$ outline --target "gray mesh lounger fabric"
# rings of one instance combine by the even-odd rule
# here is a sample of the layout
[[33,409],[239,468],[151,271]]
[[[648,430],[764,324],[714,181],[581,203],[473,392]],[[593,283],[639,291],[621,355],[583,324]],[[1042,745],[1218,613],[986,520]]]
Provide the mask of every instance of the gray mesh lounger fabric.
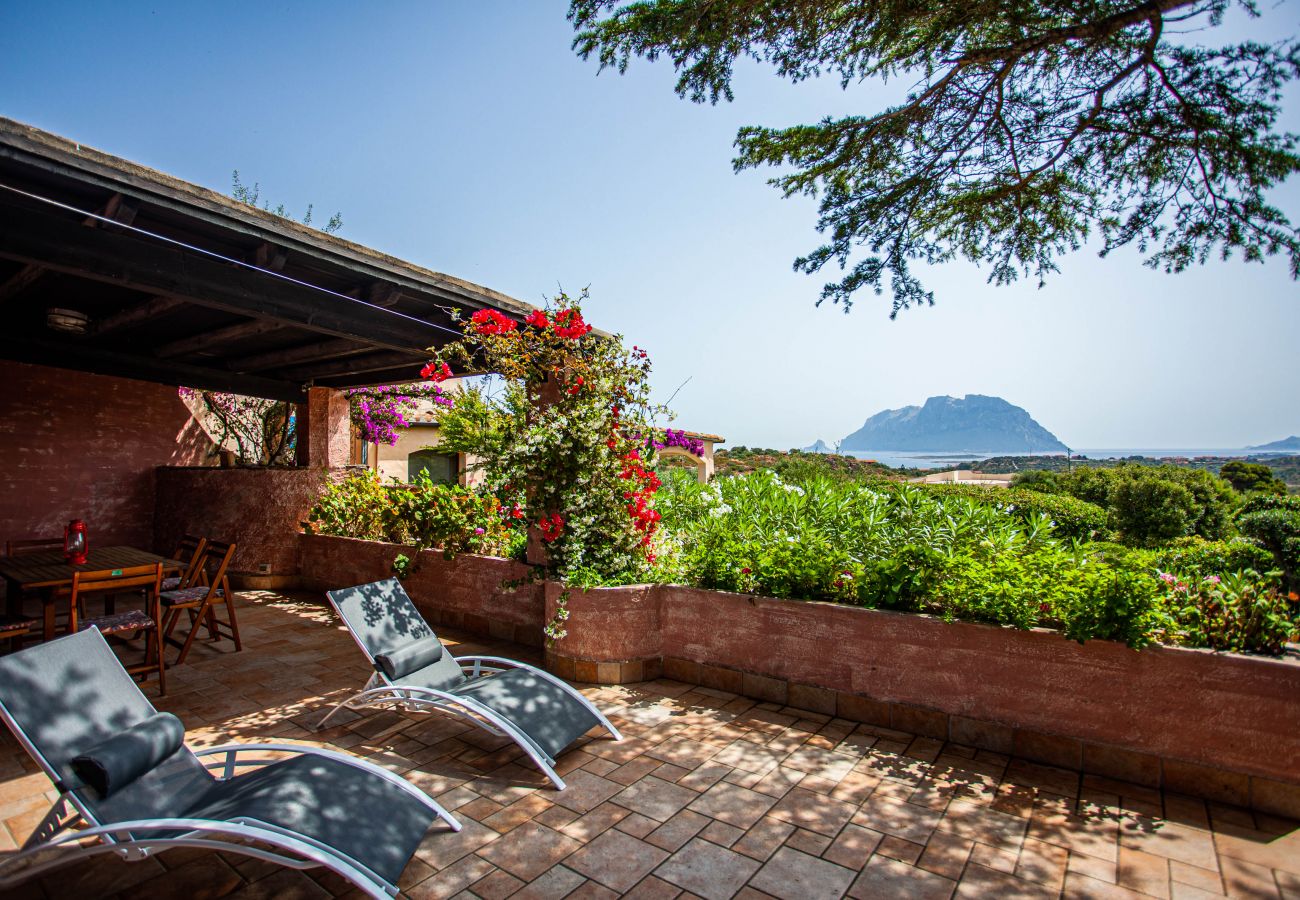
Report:
[[[479,677],[467,678],[460,662],[445,651],[434,663],[396,678],[390,677],[378,657],[406,656],[436,637],[396,578],[329,592],[328,596],[377,672],[362,693],[336,707],[325,719],[347,705],[380,705],[397,702],[415,708],[433,708],[483,724],[483,708],[497,721],[488,720],[491,726],[502,729],[520,744],[561,790],[564,783],[549,765],[571,743],[595,726],[605,726],[617,740],[620,736],[604,716],[571,687],[545,673],[519,662],[486,662],[487,671]],[[416,689],[403,695],[403,689]]]
[[[43,765],[92,825],[156,819],[199,819],[223,823],[242,821],[265,824],[312,839],[347,855],[393,885],[441,809],[412,786],[396,784],[350,761],[325,755],[303,755],[274,761],[224,780],[217,779],[184,744],[148,771],[104,797],[77,779],[71,760],[157,714],[97,631],[91,629],[0,658],[0,706]],[[155,843],[184,835],[186,831],[154,830],[146,836]]]

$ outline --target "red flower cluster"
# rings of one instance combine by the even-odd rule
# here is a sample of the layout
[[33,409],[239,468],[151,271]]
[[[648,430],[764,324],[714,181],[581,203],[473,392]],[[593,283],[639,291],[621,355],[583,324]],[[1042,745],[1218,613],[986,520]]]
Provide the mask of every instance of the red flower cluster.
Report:
[[423,367],[420,372],[421,378],[438,382],[444,381],[452,376],[452,372],[449,366],[446,362],[438,363],[434,362],[430,362]]
[[543,518],[538,522],[538,526],[541,531],[543,542],[548,543],[553,542],[559,538],[565,524],[564,520],[558,513],[554,513],[548,518]]
[[498,311],[490,309],[477,310],[470,319],[476,327],[476,332],[481,335],[491,335],[508,333],[516,329],[516,322]]
[[545,329],[550,325],[546,312],[541,309],[536,309],[523,320],[528,324],[539,329]]
[[573,308],[565,308],[556,314],[554,322],[554,330],[556,334],[569,339],[577,339],[592,331],[592,327],[583,320],[580,310]]
[[[624,491],[624,499],[629,500],[627,510],[633,521],[633,527],[642,532],[641,546],[649,547],[662,515],[649,504],[662,483],[657,474],[642,465],[639,452],[634,449],[623,456],[624,467],[619,474],[619,478],[635,481],[634,490]],[[653,563],[654,554],[647,552],[647,558]]]
[[578,376],[572,384],[567,388],[567,392],[571,395],[576,395],[581,391],[585,383],[585,379],[581,376]]

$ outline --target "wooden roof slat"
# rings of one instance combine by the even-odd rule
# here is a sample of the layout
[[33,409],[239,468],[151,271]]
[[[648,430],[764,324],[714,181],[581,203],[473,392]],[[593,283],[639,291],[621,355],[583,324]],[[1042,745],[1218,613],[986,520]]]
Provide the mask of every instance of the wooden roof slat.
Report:
[[447,340],[447,332],[431,324],[384,311],[332,294],[139,235],[115,233],[109,229],[85,229],[78,223],[45,211],[17,205],[9,196],[0,196],[0,256],[134,289],[184,298],[189,302],[243,315],[273,318],[313,331],[365,341],[385,348],[417,350]]
[[251,337],[281,330],[287,327],[285,323],[272,319],[258,319],[210,330],[160,345],[154,349],[154,355],[164,359],[208,350]]
[[227,360],[226,365],[231,371],[247,372],[286,367],[301,363],[314,362],[338,357],[355,355],[370,352],[370,347],[348,339],[328,339],[287,349],[273,350]]

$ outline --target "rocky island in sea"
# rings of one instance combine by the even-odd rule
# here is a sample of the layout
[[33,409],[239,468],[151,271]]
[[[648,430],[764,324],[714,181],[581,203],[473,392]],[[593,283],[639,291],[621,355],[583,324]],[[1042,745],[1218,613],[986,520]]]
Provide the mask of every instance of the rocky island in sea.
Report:
[[1068,450],[1066,445],[1036,421],[1026,410],[998,397],[970,394],[960,398],[948,396],[930,397],[923,405],[883,411],[870,417],[863,427],[846,437],[840,445],[841,451],[882,450],[905,451],[961,451],[1038,453]]

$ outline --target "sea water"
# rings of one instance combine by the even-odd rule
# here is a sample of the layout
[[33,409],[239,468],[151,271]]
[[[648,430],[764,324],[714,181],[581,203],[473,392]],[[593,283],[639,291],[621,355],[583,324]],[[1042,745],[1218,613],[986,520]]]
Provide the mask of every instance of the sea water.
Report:
[[[865,450],[861,451],[844,451],[844,454],[863,459],[873,459],[885,465],[897,468],[904,467],[927,469],[946,468],[1000,456],[1065,456],[1060,451],[1036,453],[1000,451],[878,451]],[[1121,459],[1133,456],[1157,458],[1236,457],[1280,455],[1294,455],[1285,453],[1252,451],[1241,448],[1224,449],[1080,449],[1072,451],[1072,458],[1107,459]]]

